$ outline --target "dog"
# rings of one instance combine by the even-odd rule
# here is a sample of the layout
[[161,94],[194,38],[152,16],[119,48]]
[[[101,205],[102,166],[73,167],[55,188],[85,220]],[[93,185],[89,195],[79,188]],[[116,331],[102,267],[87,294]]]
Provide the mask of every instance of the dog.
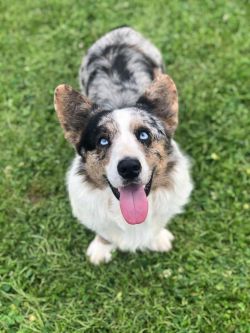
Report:
[[159,50],[139,33],[126,26],[111,30],[92,45],[83,59],[79,74],[81,93],[64,84],[58,86],[55,91],[54,99],[55,109],[66,139],[75,147],[76,155],[67,174],[67,186],[73,214],[80,222],[96,234],[87,251],[90,262],[97,265],[103,262],[109,262],[115,249],[125,251],[148,250],[166,252],[172,248],[173,235],[165,228],[171,218],[180,212],[189,199],[193,187],[190,172],[189,159],[182,152],[173,137],[178,124],[178,98],[175,83],[165,72],[162,57]]

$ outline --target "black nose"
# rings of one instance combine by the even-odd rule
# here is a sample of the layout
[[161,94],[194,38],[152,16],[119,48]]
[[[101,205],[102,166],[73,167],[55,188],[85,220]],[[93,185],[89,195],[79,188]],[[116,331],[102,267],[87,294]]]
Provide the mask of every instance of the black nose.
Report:
[[119,162],[117,167],[118,171],[118,172],[124,179],[129,180],[135,179],[139,174],[141,170],[141,165],[138,159],[126,158]]

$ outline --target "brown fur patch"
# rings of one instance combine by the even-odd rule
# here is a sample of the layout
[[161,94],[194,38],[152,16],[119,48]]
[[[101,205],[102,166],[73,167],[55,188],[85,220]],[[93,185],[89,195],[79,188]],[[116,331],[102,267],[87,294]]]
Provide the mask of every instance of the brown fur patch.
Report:
[[153,105],[155,114],[165,122],[166,128],[171,135],[173,134],[178,124],[178,99],[177,90],[175,85],[173,81],[168,75],[164,74],[158,74],[156,78],[149,87],[144,94],[143,97],[147,100]]
[[[84,175],[86,180],[93,186],[101,189],[107,186],[107,182],[104,177],[106,173],[105,168],[109,161],[110,157],[110,151],[109,147],[106,148],[97,146],[93,151],[89,151],[85,152],[83,156],[81,166],[80,164],[78,173]],[[111,142],[118,130],[115,123],[112,119],[108,119],[103,123],[101,124],[102,130],[100,134],[101,138],[103,136],[108,137]]]
[[[176,163],[171,160],[171,147],[166,138],[157,139],[153,137],[149,145],[141,144],[141,148],[144,152],[147,162],[151,170],[155,170],[152,185],[152,190],[161,187],[169,187],[171,184],[171,179],[170,175]],[[131,131],[134,132],[139,129],[144,127],[140,117],[133,121],[131,125]],[[153,129],[148,127],[149,132]]]
[[95,188],[103,189],[107,185],[107,181],[105,179],[104,175],[106,174],[105,167],[109,161],[109,157],[107,156],[104,158],[100,160],[100,156],[96,150],[94,151],[88,152],[85,154],[84,161],[82,160],[79,165],[77,173],[80,175],[84,176],[84,180],[86,181]]
[[54,100],[55,109],[60,123],[64,131],[65,138],[74,145],[77,145],[79,142],[86,123],[88,117],[92,108],[92,104],[87,97],[83,96],[78,92],[71,87],[67,85],[62,84],[55,89]]
[[152,170],[154,169],[155,170],[152,184],[152,190],[154,190],[160,187],[169,187],[171,184],[170,177],[169,177],[172,170],[174,166],[173,162],[170,159],[170,157],[167,150],[166,144],[163,139],[158,141],[153,141],[150,147],[149,148],[145,148],[147,162]]
[[158,166],[158,167],[155,174],[153,182],[152,189],[153,190],[160,187],[164,187],[169,188],[173,186],[172,177],[172,173],[176,164],[176,161],[167,161],[166,165],[164,165]]
[[100,160],[99,155],[100,154],[96,151],[86,152],[86,162],[85,167],[86,177],[89,182],[94,186],[100,188],[104,188],[107,184],[106,179],[105,181],[104,175],[106,174],[105,167],[108,164],[109,160],[109,154],[107,151],[105,158],[104,158]]

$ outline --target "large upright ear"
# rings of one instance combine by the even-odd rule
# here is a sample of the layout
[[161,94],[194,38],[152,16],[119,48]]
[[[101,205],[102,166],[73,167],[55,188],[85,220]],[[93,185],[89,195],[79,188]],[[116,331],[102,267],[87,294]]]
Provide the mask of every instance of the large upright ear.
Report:
[[175,85],[173,81],[168,75],[164,74],[159,74],[151,84],[145,92],[139,99],[137,103],[140,104],[147,104],[150,108],[165,124],[166,129],[170,135],[173,135],[177,127],[178,123],[178,99],[177,90]]
[[76,145],[78,144],[81,138],[82,133],[85,127],[92,108],[93,106],[90,100],[86,97],[82,95],[71,87],[63,84],[58,86],[55,90],[54,97],[54,104],[57,115],[60,123],[64,131],[64,136],[71,144]]

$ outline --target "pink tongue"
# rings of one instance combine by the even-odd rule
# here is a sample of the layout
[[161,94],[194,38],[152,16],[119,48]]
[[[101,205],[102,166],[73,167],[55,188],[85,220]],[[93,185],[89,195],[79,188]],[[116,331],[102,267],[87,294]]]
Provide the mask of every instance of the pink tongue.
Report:
[[139,224],[145,221],[146,218],[148,213],[148,203],[146,195],[143,186],[135,185],[128,185],[130,186],[123,187],[119,189],[120,193],[120,208],[123,216],[126,221],[130,224]]

